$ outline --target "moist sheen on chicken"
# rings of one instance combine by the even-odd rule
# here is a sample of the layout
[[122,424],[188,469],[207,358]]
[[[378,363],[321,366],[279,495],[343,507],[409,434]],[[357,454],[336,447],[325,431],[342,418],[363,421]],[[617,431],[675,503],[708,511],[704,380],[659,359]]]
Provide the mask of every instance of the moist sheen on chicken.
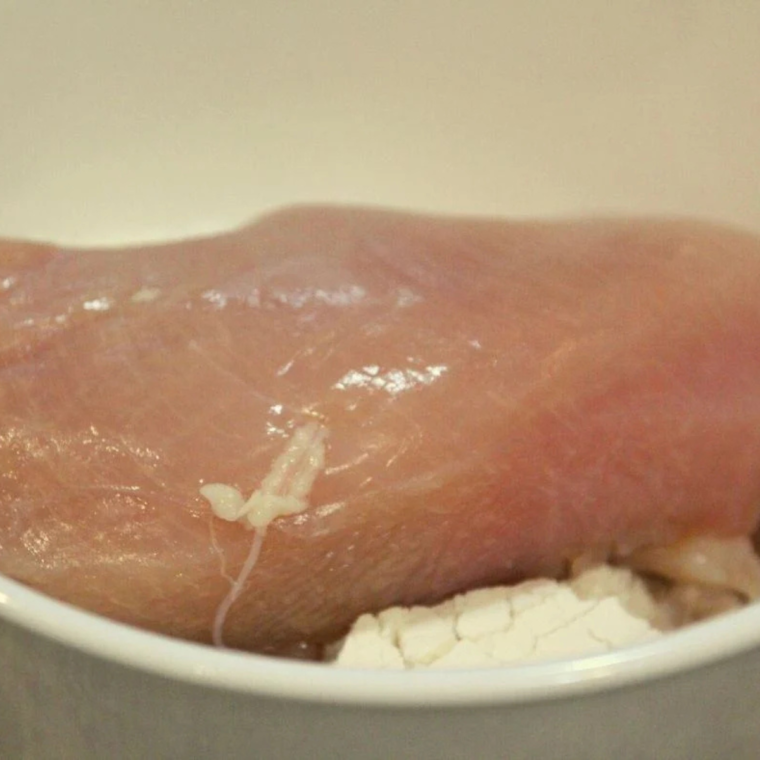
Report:
[[686,221],[513,222],[426,217],[357,209],[303,208],[274,214],[247,228],[214,238],[120,251],[76,251],[12,242],[0,243],[0,572],[71,603],[141,627],[201,641],[209,641],[212,619],[251,547],[252,532],[214,517],[200,490],[205,484],[224,483],[247,495],[255,492],[295,431],[314,421],[326,430],[325,461],[310,490],[307,510],[275,519],[268,527],[258,563],[224,625],[228,645],[279,652],[335,639],[360,613],[400,604],[431,603],[461,590],[560,572],[567,562],[585,554],[618,555],[699,537],[732,538],[752,534],[760,508],[760,242],[748,234]]

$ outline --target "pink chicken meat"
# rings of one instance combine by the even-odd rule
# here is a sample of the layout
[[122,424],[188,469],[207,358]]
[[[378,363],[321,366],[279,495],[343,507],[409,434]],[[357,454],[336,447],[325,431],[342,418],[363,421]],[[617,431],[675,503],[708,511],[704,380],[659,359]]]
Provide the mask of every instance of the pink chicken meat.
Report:
[[306,208],[276,213],[241,231],[209,239],[122,251],[80,252],[11,242],[0,245],[0,404],[0,572],[66,601],[134,625],[208,642],[214,615],[250,550],[253,532],[215,517],[199,489],[208,483],[228,483],[247,496],[258,488],[296,430],[315,422],[325,433],[325,461],[311,487],[305,512],[277,518],[269,525],[257,565],[224,623],[227,644],[267,652],[302,653],[341,634],[358,614],[396,604],[432,602],[464,589],[561,571],[566,562],[584,554],[619,554],[699,536],[748,536],[756,529],[760,505],[760,241],[739,232],[682,221],[602,221],[530,223],[435,218],[356,209]]

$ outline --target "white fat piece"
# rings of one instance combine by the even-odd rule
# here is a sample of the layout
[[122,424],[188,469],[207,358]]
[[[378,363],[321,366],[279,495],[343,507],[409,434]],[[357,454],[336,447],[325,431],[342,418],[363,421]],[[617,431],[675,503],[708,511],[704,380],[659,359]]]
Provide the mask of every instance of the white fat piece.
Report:
[[722,589],[736,593],[750,600],[760,599],[760,560],[750,538],[745,536],[725,538],[709,536],[695,536],[668,546],[647,547],[637,550],[625,559],[625,564],[637,571],[651,573],[671,580],[676,583],[684,583],[716,589]]
[[211,483],[203,486],[200,490],[201,495],[208,500],[215,515],[227,521],[235,521],[240,519],[246,512],[246,501],[238,489],[228,485],[219,483]]
[[310,422],[295,430],[282,453],[275,459],[269,472],[262,481],[260,486],[247,501],[237,489],[226,484],[214,483],[204,485],[200,490],[201,495],[208,500],[215,515],[227,521],[239,521],[248,527],[263,531],[271,522],[279,517],[303,512],[309,505],[308,498],[315,479],[325,466],[325,441],[328,430],[316,422]]

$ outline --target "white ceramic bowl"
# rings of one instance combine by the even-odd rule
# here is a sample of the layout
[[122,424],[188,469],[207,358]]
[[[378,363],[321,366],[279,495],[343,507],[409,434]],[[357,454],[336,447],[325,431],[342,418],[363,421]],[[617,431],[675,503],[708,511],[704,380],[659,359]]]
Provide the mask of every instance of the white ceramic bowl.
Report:
[[[758,117],[760,113],[760,4],[701,2],[466,2],[411,0],[405,3],[306,2],[55,2],[3,0],[0,9],[0,235],[51,239],[69,243],[110,243],[182,236],[227,227],[274,206],[301,200],[373,203],[426,210],[514,215],[657,212],[702,215],[760,230]],[[756,758],[760,739],[760,606],[613,655],[494,671],[418,673],[357,673],[214,650],[136,631],[67,607],[0,577],[0,758],[464,758]]]

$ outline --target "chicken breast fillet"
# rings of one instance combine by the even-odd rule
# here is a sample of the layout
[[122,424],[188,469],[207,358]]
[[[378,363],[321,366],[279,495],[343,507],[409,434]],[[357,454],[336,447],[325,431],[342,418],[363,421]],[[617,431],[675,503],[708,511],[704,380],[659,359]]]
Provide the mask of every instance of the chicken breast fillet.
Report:
[[334,639],[361,613],[397,604],[429,603],[464,589],[559,572],[567,561],[588,552],[622,553],[699,536],[737,537],[754,531],[760,507],[760,241],[740,232],[684,221],[513,222],[425,217],[361,209],[299,208],[274,214],[245,229],[210,239],[116,251],[77,251],[9,242],[0,245],[0,571],[56,597],[134,625],[200,641],[209,640],[213,616],[249,551],[253,533],[215,517],[199,490],[205,483],[227,483],[247,495],[256,491],[297,430],[313,422],[326,431],[324,463],[308,494],[308,510],[271,522],[255,569],[225,622],[225,640],[232,646],[283,652]]

